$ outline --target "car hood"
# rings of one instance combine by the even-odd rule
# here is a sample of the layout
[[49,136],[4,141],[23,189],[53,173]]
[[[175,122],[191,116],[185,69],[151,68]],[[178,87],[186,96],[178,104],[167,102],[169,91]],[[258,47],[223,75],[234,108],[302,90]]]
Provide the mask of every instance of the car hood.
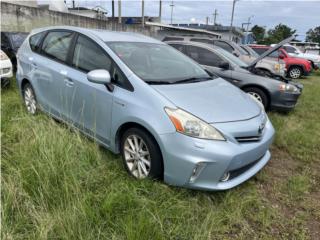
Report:
[[209,123],[240,121],[252,118],[260,114],[261,110],[257,103],[254,102],[251,97],[236,87],[221,78],[218,78],[213,80],[194,83],[162,85],[150,85],[158,92],[169,100],[178,107],[187,111],[192,114]]

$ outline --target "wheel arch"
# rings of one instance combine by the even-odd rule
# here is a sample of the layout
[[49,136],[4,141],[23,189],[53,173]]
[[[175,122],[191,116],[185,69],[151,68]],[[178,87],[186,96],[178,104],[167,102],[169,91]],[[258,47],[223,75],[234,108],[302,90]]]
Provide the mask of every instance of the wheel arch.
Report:
[[115,147],[115,152],[120,152],[120,148],[121,138],[126,131],[127,130],[131,128],[138,128],[142,130],[143,130],[150,135],[155,142],[159,148],[161,153],[163,167],[164,165],[164,161],[163,156],[164,156],[161,144],[159,144],[159,140],[155,137],[151,130],[139,123],[132,121],[128,122],[126,122],[120,125],[117,130],[115,134],[115,144],[114,149]]
[[252,87],[257,88],[261,90],[266,94],[268,102],[267,106],[267,110],[270,106],[271,100],[271,95],[267,88],[266,88],[263,86],[255,84],[248,84],[243,86],[242,85],[241,90],[243,90],[244,92],[245,89],[250,88]]
[[303,65],[301,64],[292,64],[288,67],[288,71],[286,72],[289,72],[292,68],[297,67],[301,69],[303,73],[305,70],[303,69],[305,69]]

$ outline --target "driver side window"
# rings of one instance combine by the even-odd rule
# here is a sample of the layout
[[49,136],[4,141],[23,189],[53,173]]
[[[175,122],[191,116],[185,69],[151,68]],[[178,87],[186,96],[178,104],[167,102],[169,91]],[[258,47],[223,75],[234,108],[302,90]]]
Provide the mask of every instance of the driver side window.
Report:
[[215,67],[219,67],[219,66],[223,61],[218,55],[206,49],[200,47],[192,46],[188,46],[188,55],[193,59],[202,65],[212,66]]

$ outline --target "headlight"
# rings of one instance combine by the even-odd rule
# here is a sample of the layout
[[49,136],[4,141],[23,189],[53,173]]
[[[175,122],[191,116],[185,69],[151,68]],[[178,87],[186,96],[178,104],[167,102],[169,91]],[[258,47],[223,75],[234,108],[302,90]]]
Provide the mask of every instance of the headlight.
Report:
[[8,60],[9,59],[7,55],[3,52],[1,50],[0,55],[0,60]]
[[286,84],[284,83],[279,85],[279,90],[283,92],[297,92],[299,91],[297,87],[293,85],[289,84]]
[[216,129],[214,127],[198,118],[183,110],[179,109],[175,109],[167,108],[166,106],[165,110],[173,124],[178,132],[192,137],[204,139],[217,140],[225,141],[225,139],[221,133]]

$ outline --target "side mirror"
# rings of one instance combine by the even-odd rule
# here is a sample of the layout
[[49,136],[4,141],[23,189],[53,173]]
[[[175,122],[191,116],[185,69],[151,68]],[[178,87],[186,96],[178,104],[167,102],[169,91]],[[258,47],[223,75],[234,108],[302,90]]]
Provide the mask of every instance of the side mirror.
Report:
[[279,59],[284,59],[286,57],[282,54],[280,54],[279,57]]
[[87,77],[88,81],[99,84],[105,84],[103,85],[110,84],[111,82],[111,77],[109,71],[102,69],[96,69],[98,70],[93,70],[88,73],[87,72]]
[[230,64],[227,62],[223,62],[219,64],[219,68],[221,68],[225,70],[228,70],[230,68]]

